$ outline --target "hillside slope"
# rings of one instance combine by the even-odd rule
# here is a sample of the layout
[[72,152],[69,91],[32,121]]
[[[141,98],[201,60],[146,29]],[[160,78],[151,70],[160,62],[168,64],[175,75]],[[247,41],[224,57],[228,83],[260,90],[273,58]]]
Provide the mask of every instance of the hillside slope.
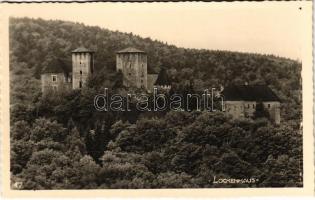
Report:
[[93,26],[87,26],[77,23],[55,20],[49,20],[25,18],[10,18],[10,54],[11,88],[13,102],[18,101],[29,101],[30,97],[26,94],[33,94],[40,90],[39,79],[41,71],[49,59],[56,57],[67,61],[71,60],[71,51],[79,46],[83,46],[95,50],[96,68],[99,74],[104,76],[104,79],[108,79],[109,75],[115,71],[115,52],[126,47],[132,46],[146,51],[148,55],[148,70],[152,73],[157,73],[162,66],[166,67],[173,78],[174,84],[182,85],[188,80],[193,80],[197,89],[207,88],[219,85],[238,84],[244,84],[244,82],[251,84],[266,84],[270,86],[286,104],[284,106],[290,107],[300,105],[301,102],[299,93],[301,88],[300,78],[301,64],[293,60],[267,55],[211,50],[207,50],[187,49],[181,48],[148,38],[142,38],[131,33],[124,33],[116,31],[112,31]]
[[[230,52],[178,48],[151,39],[70,22],[23,18],[11,18],[10,23],[10,81],[11,87],[10,126],[10,167],[12,186],[17,181],[23,183],[21,189],[37,190],[45,189],[168,188],[269,187],[303,187],[303,139],[300,128],[301,118],[300,77],[301,63],[288,59],[271,56]],[[158,72],[162,66],[167,68],[172,80],[172,89],[176,92],[193,92],[218,85],[241,84],[268,84],[281,99],[281,125],[275,125],[262,116],[256,119],[233,119],[221,112],[181,112],[173,111],[144,113],[134,109],[130,112],[117,111],[97,112],[94,106],[94,98],[104,87],[113,85],[120,78],[115,71],[115,52],[130,45],[148,52],[149,72]],[[56,58],[71,62],[71,51],[81,45],[96,51],[96,73],[82,90],[61,91],[41,95],[39,75],[49,60]],[[258,181],[227,184],[218,184],[213,181],[220,179],[242,180],[254,177]],[[118,83],[113,89],[121,87]]]

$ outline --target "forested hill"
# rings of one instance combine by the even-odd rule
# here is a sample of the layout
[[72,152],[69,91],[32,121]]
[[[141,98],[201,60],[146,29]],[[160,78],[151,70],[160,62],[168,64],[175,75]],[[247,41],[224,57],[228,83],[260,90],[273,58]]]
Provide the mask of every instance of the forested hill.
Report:
[[[149,72],[157,74],[162,66],[166,67],[173,78],[173,81],[180,85],[188,80],[193,80],[196,88],[205,88],[215,86],[219,84],[226,85],[233,83],[240,84],[247,82],[250,84],[267,84],[276,92],[281,99],[291,101],[292,98],[298,101],[296,93],[301,87],[300,80],[301,63],[293,60],[267,55],[211,50],[202,50],[181,48],[148,38],[143,38],[131,33],[124,33],[116,31],[112,31],[94,26],[87,26],[83,24],[57,20],[49,20],[25,18],[10,18],[10,58],[11,80],[14,81],[17,77],[21,86],[11,84],[13,93],[15,94],[15,88],[32,93],[39,90],[38,79],[43,68],[48,60],[55,57],[71,62],[71,51],[79,46],[83,46],[95,50],[96,68],[99,74],[104,74],[104,79],[115,70],[115,52],[127,47],[135,47],[147,52],[148,56],[148,64]],[[28,99],[20,93],[21,98]]]
[[[12,189],[18,181],[22,189],[34,190],[45,189],[84,189],[169,188],[270,187],[303,187],[303,139],[300,128],[301,120],[300,75],[301,63],[288,59],[271,56],[230,52],[178,48],[161,42],[133,35],[70,22],[23,18],[11,18],[10,23],[10,96],[11,100],[10,113],[10,169]],[[272,124],[265,115],[252,119],[247,118],[233,119],[222,112],[179,112],[175,111],[157,112],[118,112],[114,111],[97,112],[94,106],[94,98],[106,86],[121,90],[121,84],[113,84],[121,74],[115,72],[115,51],[131,46],[146,51],[148,55],[149,72],[158,72],[162,66],[167,67],[172,83],[172,92],[187,93],[219,85],[242,84],[246,81],[250,84],[268,84],[281,99],[281,125]],[[58,58],[71,64],[71,51],[80,46],[96,50],[96,71],[82,90],[59,91],[54,93],[41,94],[40,73],[49,60]],[[241,180],[241,182],[215,183],[214,178],[225,180]],[[254,182],[245,181],[254,178]]]

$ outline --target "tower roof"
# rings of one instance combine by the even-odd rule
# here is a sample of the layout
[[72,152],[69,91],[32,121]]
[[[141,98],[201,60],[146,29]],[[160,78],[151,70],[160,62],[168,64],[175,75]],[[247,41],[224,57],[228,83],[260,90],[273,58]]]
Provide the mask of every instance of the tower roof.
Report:
[[48,61],[46,66],[43,68],[42,73],[42,74],[49,73],[63,73],[67,75],[71,72],[71,64],[68,63],[68,62],[60,60],[60,59],[53,58]]
[[232,85],[225,88],[224,87],[223,94],[226,101],[280,101],[279,97],[266,85]]
[[131,47],[127,47],[129,48],[126,48],[117,52],[118,53],[146,53],[144,51]]
[[84,47],[80,47],[72,51],[72,53],[91,53],[95,52]]
[[163,86],[171,85],[171,82],[168,76],[167,72],[165,68],[162,68],[160,72],[159,73],[154,85],[158,85]]

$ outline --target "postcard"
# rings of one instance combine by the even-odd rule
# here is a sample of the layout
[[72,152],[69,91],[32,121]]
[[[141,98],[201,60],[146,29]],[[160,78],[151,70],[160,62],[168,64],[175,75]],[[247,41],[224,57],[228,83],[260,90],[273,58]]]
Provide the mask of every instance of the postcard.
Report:
[[10,197],[87,197],[91,196],[142,197],[196,197],[219,196],[314,195],[313,88],[312,27],[312,1],[263,2],[149,2],[23,3],[1,3],[1,55],[0,59],[1,107],[1,145],[2,195]]

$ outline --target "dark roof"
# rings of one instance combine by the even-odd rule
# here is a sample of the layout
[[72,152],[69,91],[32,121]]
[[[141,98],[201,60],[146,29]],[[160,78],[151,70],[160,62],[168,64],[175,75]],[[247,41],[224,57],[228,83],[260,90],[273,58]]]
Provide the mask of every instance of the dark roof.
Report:
[[132,47],[128,47],[128,48],[118,51],[117,53],[146,53],[143,51]]
[[72,53],[84,53],[89,52],[87,53],[91,53],[95,52],[84,47],[80,47],[72,51]]
[[158,85],[162,86],[171,85],[171,82],[167,73],[166,69],[162,68],[159,74],[158,75],[157,79],[154,85]]
[[60,60],[62,59],[58,59],[54,58],[56,59],[50,59],[47,63],[47,65],[43,68],[42,73],[63,73],[67,75],[69,75],[69,74],[72,70],[70,61]]
[[280,101],[279,97],[266,85],[232,85],[225,88],[224,88],[223,92],[222,92],[226,101],[237,101],[241,100],[248,101]]

